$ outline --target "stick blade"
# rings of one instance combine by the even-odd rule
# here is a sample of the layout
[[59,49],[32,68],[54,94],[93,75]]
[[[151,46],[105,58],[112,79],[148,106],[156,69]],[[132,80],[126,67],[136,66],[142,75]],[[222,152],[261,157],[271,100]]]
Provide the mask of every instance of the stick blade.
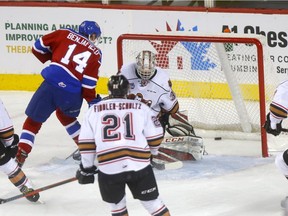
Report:
[[183,167],[183,162],[181,161],[175,161],[177,162],[173,162],[164,164],[165,166],[165,170],[172,170],[179,169]]
[[154,158],[153,159],[151,162],[152,166],[159,170],[172,170],[179,169],[183,167],[183,163],[184,162],[180,161],[169,162]]

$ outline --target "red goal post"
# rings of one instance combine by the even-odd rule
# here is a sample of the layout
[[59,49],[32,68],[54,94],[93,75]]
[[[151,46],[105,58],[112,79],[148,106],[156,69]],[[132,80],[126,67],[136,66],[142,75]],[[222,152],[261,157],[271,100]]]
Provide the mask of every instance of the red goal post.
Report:
[[141,50],[152,50],[156,55],[157,66],[165,70],[169,73],[173,85],[173,89],[180,101],[180,107],[188,113],[189,120],[199,134],[203,136],[210,134],[212,130],[216,136],[245,139],[252,137],[261,140],[262,152],[262,157],[269,157],[269,152],[266,133],[262,126],[265,122],[268,104],[271,99],[278,82],[273,76],[270,58],[268,54],[264,37],[258,36],[223,34],[215,36],[202,35],[186,32],[161,32],[163,33],[135,34],[124,34],[119,36],[117,40],[117,52],[118,70],[124,64],[134,62],[137,55]]

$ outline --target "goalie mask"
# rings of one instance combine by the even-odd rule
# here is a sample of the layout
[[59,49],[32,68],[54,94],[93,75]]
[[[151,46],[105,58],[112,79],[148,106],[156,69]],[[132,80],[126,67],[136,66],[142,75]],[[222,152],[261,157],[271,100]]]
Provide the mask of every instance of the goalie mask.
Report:
[[140,79],[146,80],[150,79],[154,74],[156,70],[155,68],[156,62],[155,58],[155,54],[150,51],[146,50],[142,51],[141,51],[136,58],[136,68],[138,75],[142,78]]
[[93,44],[97,45],[99,41],[99,39],[101,35],[101,31],[99,26],[96,22],[92,21],[84,21],[80,24],[79,29],[79,33],[90,40]]

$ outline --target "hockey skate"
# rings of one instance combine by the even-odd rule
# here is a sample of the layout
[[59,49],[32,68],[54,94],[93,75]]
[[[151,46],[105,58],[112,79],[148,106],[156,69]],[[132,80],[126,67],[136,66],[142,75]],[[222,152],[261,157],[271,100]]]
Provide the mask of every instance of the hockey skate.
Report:
[[[25,196],[27,197],[25,198],[31,202],[37,202],[40,197],[39,193],[35,193],[35,194],[29,196]],[[24,195],[30,193],[34,191],[32,188],[28,188],[27,186],[23,186],[20,190],[20,192],[24,194]]]

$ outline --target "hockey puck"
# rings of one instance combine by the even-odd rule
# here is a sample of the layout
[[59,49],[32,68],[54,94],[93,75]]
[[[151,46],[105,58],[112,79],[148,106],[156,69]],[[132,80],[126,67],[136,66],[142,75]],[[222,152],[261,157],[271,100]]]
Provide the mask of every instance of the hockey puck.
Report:
[[214,140],[222,140],[222,137],[215,137]]

